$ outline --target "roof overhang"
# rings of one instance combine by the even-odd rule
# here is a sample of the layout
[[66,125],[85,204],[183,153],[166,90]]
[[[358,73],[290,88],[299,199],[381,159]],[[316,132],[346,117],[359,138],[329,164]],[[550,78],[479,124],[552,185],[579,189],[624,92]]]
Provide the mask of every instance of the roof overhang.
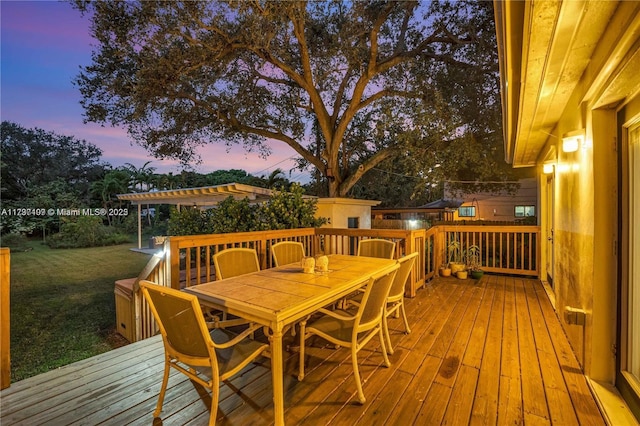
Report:
[[125,200],[129,201],[133,204],[163,204],[182,205],[211,206],[215,205],[231,196],[237,199],[242,199],[247,198],[251,201],[260,202],[268,200],[272,194],[271,189],[262,188],[243,184],[231,183],[222,185],[204,187],[155,191],[137,193],[119,194],[117,196],[119,200]]
[[621,100],[638,91],[638,78],[632,76],[640,59],[638,52],[639,7],[637,2],[613,1],[518,1],[494,0],[494,6],[500,70],[505,153],[505,159],[515,167],[533,166],[539,161],[549,138],[556,138],[553,133],[566,108],[580,109],[583,101],[590,101],[591,108]]
[[336,205],[364,206],[368,206],[372,207],[381,204],[381,201],[375,200],[352,199],[350,198],[318,198],[318,205],[327,205],[331,204]]

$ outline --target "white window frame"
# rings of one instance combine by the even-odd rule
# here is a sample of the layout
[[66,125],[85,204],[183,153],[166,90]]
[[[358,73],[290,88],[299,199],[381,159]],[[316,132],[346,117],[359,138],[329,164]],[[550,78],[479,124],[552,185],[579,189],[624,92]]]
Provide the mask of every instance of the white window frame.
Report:
[[[475,217],[476,215],[476,207],[474,206],[460,206],[458,209],[458,216],[461,217]],[[466,211],[468,209],[473,213],[471,214],[463,214],[463,209]]]

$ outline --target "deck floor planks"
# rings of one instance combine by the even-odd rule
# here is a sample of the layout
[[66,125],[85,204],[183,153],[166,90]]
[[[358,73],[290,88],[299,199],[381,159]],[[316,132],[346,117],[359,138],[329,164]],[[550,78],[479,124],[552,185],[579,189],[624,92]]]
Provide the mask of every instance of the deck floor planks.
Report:
[[[357,403],[349,349],[319,349],[307,359],[306,377],[301,383],[296,380],[298,353],[294,350],[285,354],[285,418],[288,424],[374,425],[501,424],[605,424],[555,313],[540,283],[530,279],[486,275],[480,282],[438,278],[426,285],[414,299],[404,299],[413,333],[403,334],[402,319],[390,319],[395,353],[390,356],[392,367],[384,368],[376,338],[359,355],[363,384],[367,401],[363,406]],[[15,424],[70,424],[143,425],[156,424],[152,414],[156,404],[162,375],[162,343],[156,338],[128,346],[15,384],[0,393],[0,422],[3,426]],[[264,358],[221,386],[217,425],[269,425],[273,423],[270,359]],[[208,422],[210,395],[177,372],[172,372],[161,418],[164,425],[200,425]],[[539,416],[527,395],[534,389],[541,393],[546,412]],[[567,406],[569,400],[576,413],[557,411]],[[460,359],[456,366],[444,359]],[[535,384],[530,390],[525,381]]]
[[497,424],[498,400],[500,381],[501,350],[502,340],[504,308],[504,279],[493,276],[487,277],[486,284],[489,290],[493,290],[494,296],[491,302],[491,306],[482,356],[479,366],[480,370],[474,398],[470,422],[472,424],[483,424],[492,425]]
[[520,359],[520,368],[522,372],[522,391],[523,409],[525,413],[529,413],[544,419],[549,419],[548,409],[542,380],[542,376],[533,334],[532,323],[526,298],[524,280],[516,278],[514,289],[516,301],[516,313],[518,325],[518,339]]
[[[103,362],[86,362],[82,361],[78,364],[73,364],[73,368],[66,366],[35,377],[31,379],[19,382],[11,386],[11,392],[3,401],[7,408],[3,408],[3,416],[16,412],[37,402],[40,409],[45,410],[60,404],[67,399],[74,399],[85,394],[87,390],[87,381],[92,388],[101,389],[113,382],[118,380],[118,374],[137,371],[142,357],[158,355],[162,357],[163,351],[162,346],[158,345],[153,351],[146,350],[144,346],[134,347],[133,356],[125,356],[121,358],[98,356]],[[48,399],[43,402],[40,393],[47,393]],[[22,385],[29,383],[29,387]],[[45,380],[40,376],[46,376]]]
[[548,405],[550,418],[552,423],[570,426],[579,424],[570,398],[563,377],[542,311],[536,295],[533,281],[525,281],[525,287],[533,331],[536,346]]
[[484,292],[481,304],[478,310],[477,316],[474,322],[468,345],[464,354],[462,364],[480,369],[483,357],[488,330],[489,321],[492,310],[495,291],[495,276],[487,276],[479,282],[484,286]]
[[518,330],[518,324],[516,311],[515,284],[513,279],[505,280],[504,293],[503,322],[503,334],[501,348],[501,354],[500,375],[498,399],[498,424],[521,424],[523,420],[522,406],[521,371],[519,351]]
[[573,352],[555,312],[542,287],[538,286],[535,291],[540,307],[544,316],[559,364],[561,373],[563,374],[569,396],[571,398],[579,423],[585,425],[603,425],[605,423],[587,383],[585,377],[581,373],[581,368],[574,353]]

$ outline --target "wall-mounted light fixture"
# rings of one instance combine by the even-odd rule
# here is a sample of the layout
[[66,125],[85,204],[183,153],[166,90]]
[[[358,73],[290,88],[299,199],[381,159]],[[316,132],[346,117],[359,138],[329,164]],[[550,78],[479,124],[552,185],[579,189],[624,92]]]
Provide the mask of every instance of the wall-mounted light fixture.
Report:
[[543,173],[545,174],[549,174],[553,173],[554,169],[554,165],[550,163],[548,163],[543,165]]
[[584,129],[581,129],[564,134],[562,140],[562,148],[563,152],[568,153],[577,151],[580,146],[584,143],[585,135]]

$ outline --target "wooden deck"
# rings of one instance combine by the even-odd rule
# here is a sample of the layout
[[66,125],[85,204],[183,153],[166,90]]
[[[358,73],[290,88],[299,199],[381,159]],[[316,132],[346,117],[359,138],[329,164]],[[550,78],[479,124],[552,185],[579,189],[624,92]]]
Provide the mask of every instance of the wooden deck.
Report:
[[[321,339],[311,340],[305,380],[297,382],[297,352],[291,351],[285,361],[285,416],[287,424],[376,425],[454,425],[477,424],[500,425],[512,424],[601,425],[605,424],[544,290],[538,280],[487,275],[477,284],[474,280],[437,279],[418,292],[416,299],[406,299],[412,333],[408,335],[392,330],[395,352],[391,357],[391,368],[383,368],[381,353],[372,351],[373,343],[360,352],[360,363],[367,403],[358,405],[348,350],[325,347]],[[2,425],[132,424],[199,425],[208,422],[208,393],[176,373],[171,376],[160,423],[152,414],[160,387],[163,351],[161,341],[155,337],[14,384],[0,393],[0,421]],[[259,363],[248,366],[243,373],[222,386],[217,424],[242,425],[272,424],[273,413],[269,359],[264,359]],[[401,319],[391,319],[390,326],[401,330]]]

